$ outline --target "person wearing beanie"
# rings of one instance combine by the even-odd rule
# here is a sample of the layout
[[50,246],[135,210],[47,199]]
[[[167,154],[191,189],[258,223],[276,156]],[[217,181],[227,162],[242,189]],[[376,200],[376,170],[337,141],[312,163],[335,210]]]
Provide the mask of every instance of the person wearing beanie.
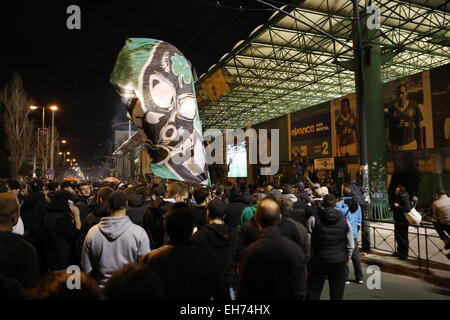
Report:
[[114,272],[129,263],[138,262],[140,258],[151,251],[149,239],[145,230],[141,227],[131,222],[130,218],[126,214],[128,206],[127,195],[124,191],[115,191],[109,196],[108,203],[111,212],[110,216],[101,218],[100,222],[91,228],[87,234],[83,246],[81,263],[82,271],[90,275],[99,283],[100,287],[104,286],[107,280],[111,277]]

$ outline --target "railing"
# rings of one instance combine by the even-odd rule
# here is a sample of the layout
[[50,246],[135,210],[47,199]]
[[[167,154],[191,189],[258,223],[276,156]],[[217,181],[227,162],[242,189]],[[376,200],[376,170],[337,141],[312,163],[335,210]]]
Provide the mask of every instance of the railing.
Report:
[[[450,252],[447,256],[444,249],[444,243],[439,237],[432,224],[425,220],[420,226],[408,225],[409,250],[408,257],[417,260],[419,269],[429,270],[431,264],[434,266],[450,267]],[[392,253],[397,252],[397,245],[395,240],[394,229],[394,221],[378,220],[367,220],[370,224],[370,244],[371,248],[379,251]]]

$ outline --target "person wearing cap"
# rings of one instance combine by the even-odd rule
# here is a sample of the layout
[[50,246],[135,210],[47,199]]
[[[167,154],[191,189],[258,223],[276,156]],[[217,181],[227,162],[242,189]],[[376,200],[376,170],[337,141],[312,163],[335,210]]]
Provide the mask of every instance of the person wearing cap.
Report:
[[234,291],[236,279],[235,270],[235,258],[238,242],[238,235],[236,230],[234,230],[224,223],[223,219],[227,208],[227,204],[224,201],[217,199],[210,201],[207,205],[207,214],[208,224],[193,235],[192,241],[197,245],[205,249],[215,257],[217,265],[219,269],[219,276],[222,281],[226,281],[232,297],[234,296]]

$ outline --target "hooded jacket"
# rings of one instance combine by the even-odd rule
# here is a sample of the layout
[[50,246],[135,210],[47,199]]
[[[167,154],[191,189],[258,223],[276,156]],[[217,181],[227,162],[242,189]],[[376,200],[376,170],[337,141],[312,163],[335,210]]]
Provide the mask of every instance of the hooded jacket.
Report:
[[81,264],[82,270],[94,277],[102,288],[113,272],[121,268],[126,264],[136,262],[143,256],[150,252],[150,246],[148,237],[144,229],[137,225],[132,223],[128,216],[120,217],[105,217],[101,219],[99,223],[90,229],[87,235],[83,245]]
[[311,235],[311,241],[312,259],[320,263],[325,264],[340,263],[350,260],[354,249],[354,241],[352,228],[349,222],[344,217],[339,210],[332,208],[323,208],[319,210],[318,215],[310,217],[308,221],[308,231]]
[[[229,225],[232,229],[237,230],[243,211],[247,206],[247,205],[243,203],[243,198],[241,194],[237,194],[231,193],[229,197],[229,203],[226,210],[225,217],[225,223]],[[251,204],[251,199],[250,202]]]
[[[361,208],[356,201],[355,201],[350,197],[346,197],[340,201],[336,203],[336,209],[338,209],[350,224],[352,227],[353,234],[353,238],[356,239],[358,238],[358,228],[362,223],[362,215]],[[351,203],[350,205],[346,203],[348,201],[354,201],[355,204],[356,202],[356,210]]]
[[12,278],[20,282],[25,289],[31,288],[35,286],[39,279],[39,265],[36,250],[26,241],[19,235],[10,232],[0,231],[0,274],[8,278]]
[[231,286],[236,282],[235,273],[235,264],[234,266],[238,241],[238,233],[225,224],[209,224],[193,235],[192,240],[195,244],[205,249],[215,257],[217,265],[219,269],[219,276]]

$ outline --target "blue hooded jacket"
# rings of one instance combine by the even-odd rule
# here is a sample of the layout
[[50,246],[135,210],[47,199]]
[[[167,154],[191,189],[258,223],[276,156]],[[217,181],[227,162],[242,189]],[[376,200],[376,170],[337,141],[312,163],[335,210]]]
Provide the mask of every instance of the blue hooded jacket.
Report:
[[336,209],[338,209],[345,217],[350,224],[351,224],[353,232],[353,238],[356,239],[358,238],[358,225],[361,225],[362,221],[362,215],[361,208],[358,203],[358,208],[355,212],[351,212],[349,207],[345,202],[345,200],[353,198],[351,197],[343,197],[342,200],[336,203]]

